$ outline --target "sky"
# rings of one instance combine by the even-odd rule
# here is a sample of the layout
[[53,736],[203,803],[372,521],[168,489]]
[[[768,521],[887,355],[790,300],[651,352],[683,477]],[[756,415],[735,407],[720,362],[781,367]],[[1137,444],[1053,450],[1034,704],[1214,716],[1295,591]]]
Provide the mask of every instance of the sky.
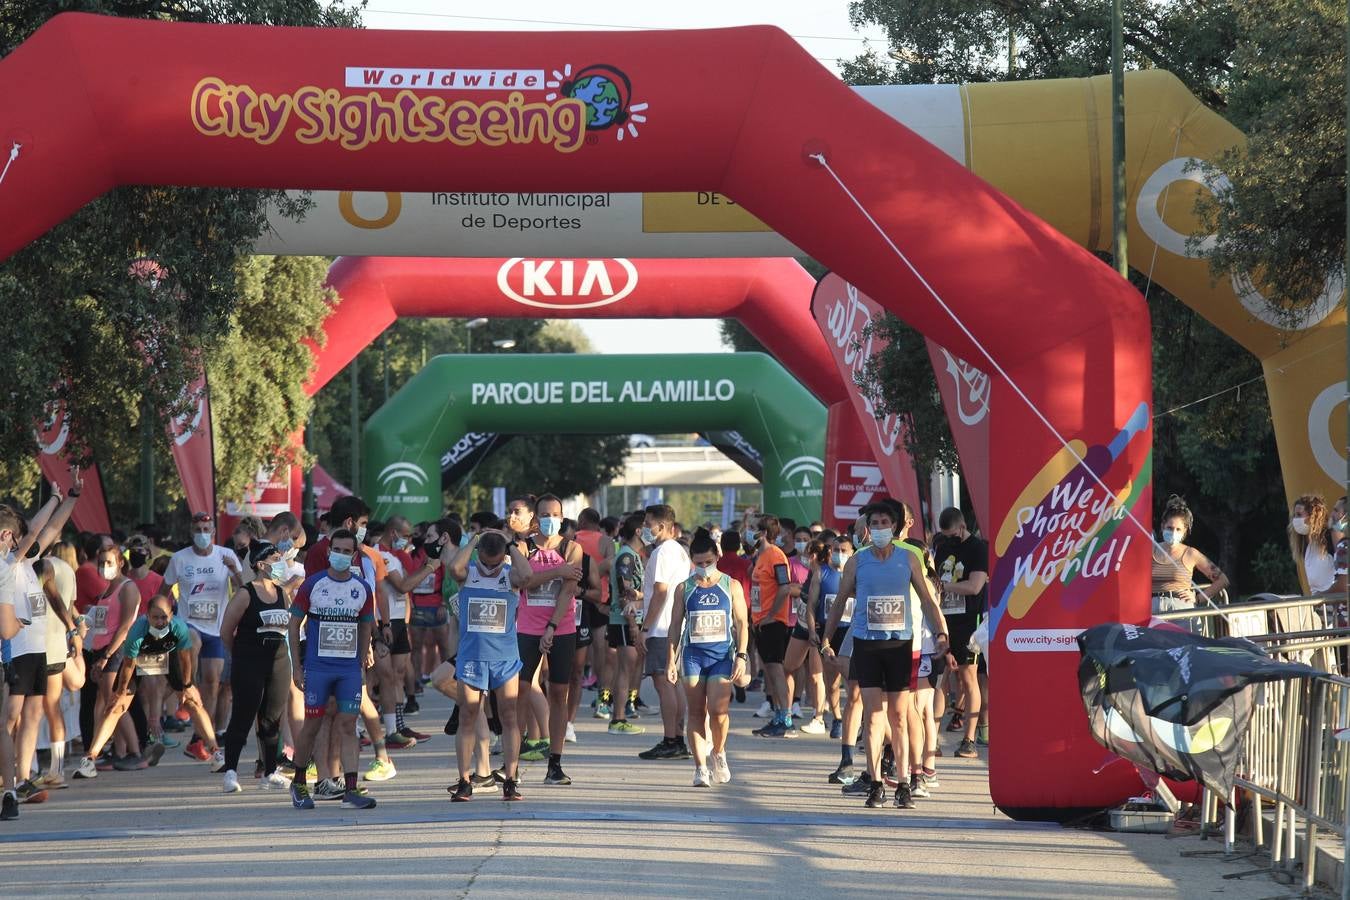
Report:
[[[624,30],[636,28],[700,28],[763,24],[776,25],[794,37],[815,57],[836,72],[838,58],[851,58],[863,52],[865,38],[878,50],[886,47],[884,31],[874,26],[861,33],[849,26],[847,0],[685,0],[671,4],[640,4],[602,0],[573,4],[527,0],[496,0],[491,4],[452,6],[441,0],[372,0],[362,14],[366,28],[381,29],[531,31],[548,30]],[[714,352],[723,350],[716,319],[656,320],[633,319],[582,321],[578,323],[599,353],[632,353],[635,347],[659,346],[666,352]]]

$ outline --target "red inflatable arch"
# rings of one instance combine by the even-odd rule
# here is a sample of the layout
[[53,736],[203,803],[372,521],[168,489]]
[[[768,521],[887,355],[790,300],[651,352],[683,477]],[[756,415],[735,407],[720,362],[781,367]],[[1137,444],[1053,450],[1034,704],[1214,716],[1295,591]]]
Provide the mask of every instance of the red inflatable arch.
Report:
[[[324,323],[326,342],[314,348],[318,364],[306,389],[313,395],[399,317],[450,317],[683,318],[737,318],[829,409],[822,495],[822,518],[838,528],[852,524],[844,512],[836,509],[836,480],[840,461],[857,460],[874,464],[863,430],[824,339],[811,316],[810,299],[816,281],[793,259],[528,259],[340,257],[329,270],[328,283],[342,300]],[[881,466],[892,494],[919,510],[919,485],[914,468],[906,457]]]
[[[0,190],[0,257],[9,255],[100,194],[122,183],[398,191],[720,191],[954,354],[975,364],[992,359],[989,412],[993,635],[989,666],[997,683],[990,774],[993,800],[1013,817],[1058,817],[1115,804],[1139,788],[1137,777],[1123,765],[1094,774],[1104,755],[1089,735],[1077,685],[1073,633],[1096,622],[1144,620],[1148,614],[1149,550],[1143,536],[1119,516],[1129,507],[1148,525],[1150,341],[1146,309],[1137,293],[1109,268],[849,89],[784,33],[773,28],[605,33],[429,33],[202,25],[64,15],[53,19],[0,64],[0,141],[23,146]],[[1068,453],[1027,400],[1074,449]]]

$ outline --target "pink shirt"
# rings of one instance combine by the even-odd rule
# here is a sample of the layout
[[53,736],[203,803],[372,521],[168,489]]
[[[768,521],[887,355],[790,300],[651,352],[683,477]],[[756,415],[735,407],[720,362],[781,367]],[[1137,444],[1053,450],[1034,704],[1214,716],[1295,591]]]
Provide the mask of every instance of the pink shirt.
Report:
[[102,650],[108,646],[120,626],[121,614],[121,604],[120,597],[122,588],[130,580],[119,575],[113,582],[109,588],[88,611],[90,622],[90,645],[93,650]]
[[[521,590],[517,621],[518,633],[542,636],[554,614],[558,590],[562,584],[561,579],[553,579],[531,590]],[[550,572],[563,566],[566,561],[559,551],[566,548],[566,542],[553,549],[538,548],[528,558],[534,574]],[[556,629],[555,634],[574,634],[576,630],[576,601],[575,596],[569,602],[566,613]]]

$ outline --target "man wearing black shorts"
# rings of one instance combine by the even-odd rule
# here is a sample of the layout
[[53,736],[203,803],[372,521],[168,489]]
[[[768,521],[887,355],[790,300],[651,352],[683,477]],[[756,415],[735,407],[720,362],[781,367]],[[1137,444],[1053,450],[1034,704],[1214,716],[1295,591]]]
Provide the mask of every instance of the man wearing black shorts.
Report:
[[628,721],[629,692],[640,682],[637,676],[639,632],[642,621],[642,589],[645,572],[641,534],[645,517],[641,512],[627,517],[620,525],[619,534],[621,545],[614,556],[611,579],[611,601],[607,629],[607,646],[615,652],[611,687],[612,695],[611,721],[608,727],[609,734],[636,735],[645,733],[645,729]]
[[970,533],[960,508],[947,508],[939,516],[940,533],[933,546],[942,593],[941,605],[950,629],[950,655],[956,667],[966,705],[964,712],[954,711],[952,730],[965,729],[955,755],[964,758],[976,758],[977,729],[987,721],[982,701],[986,669],[985,660],[969,649],[969,642],[986,611],[988,578],[988,544]]

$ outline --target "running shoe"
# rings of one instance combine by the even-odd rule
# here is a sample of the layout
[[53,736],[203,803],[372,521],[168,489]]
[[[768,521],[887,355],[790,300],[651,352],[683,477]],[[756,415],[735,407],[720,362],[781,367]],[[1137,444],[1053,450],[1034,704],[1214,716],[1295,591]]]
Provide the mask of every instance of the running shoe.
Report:
[[920,782],[926,788],[930,790],[938,788],[942,785],[935,770],[931,775],[926,772],[920,773]]
[[293,776],[295,767],[292,757],[286,753],[277,758],[276,770],[289,777]]
[[407,727],[398,730],[398,734],[416,741],[419,743],[425,743],[431,739],[430,735],[416,731]]
[[546,760],[549,754],[550,749],[549,744],[545,739],[538,742],[525,742],[529,749],[524,749],[519,755],[519,760],[532,762]]
[[609,734],[616,735],[638,735],[646,733],[646,729],[640,726],[636,726],[625,720],[621,719],[610,723],[607,730]]
[[909,792],[912,798],[919,799],[929,799],[931,795],[923,783],[919,773],[912,773],[909,784]]
[[167,749],[174,749],[181,746],[181,742],[166,733],[161,735],[157,742],[161,744]]
[[894,796],[894,804],[897,809],[912,809],[916,808],[909,782],[901,782],[896,788]]
[[632,699],[635,709],[642,711],[650,709],[648,705],[643,701],[640,695],[638,695]]
[[783,733],[779,736],[786,738],[794,738],[799,737],[802,732],[797,727],[794,722],[790,721],[780,723]]
[[565,734],[564,743],[577,743],[577,737],[573,722],[568,722],[566,726]]
[[352,790],[344,791],[342,798],[342,808],[363,810],[375,808],[377,804],[376,799],[368,794],[364,789],[358,787]]
[[836,717],[830,728],[829,737],[832,740],[841,740],[842,736],[842,721]]
[[977,759],[979,755],[974,742],[968,739],[963,739],[958,746],[954,755],[960,758]]
[[758,676],[753,679],[747,687],[747,692],[759,692],[763,690],[763,678]]
[[0,820],[10,820],[17,819],[19,815],[18,802],[16,795],[10,792],[4,792],[3,796],[3,800],[0,800]]
[[791,714],[794,719],[801,718],[804,716],[799,702],[793,701],[791,709]]
[[824,735],[828,733],[827,729],[822,718],[816,717],[801,726],[799,730],[801,734],[818,735]]
[[731,782],[731,773],[725,752],[721,753],[711,753],[709,760],[712,779],[714,784],[726,784]]
[[291,783],[292,779],[277,770],[259,781],[259,788],[262,790],[286,790]]
[[98,757],[95,763],[96,771],[103,772],[113,771],[114,768],[115,758],[111,753],[104,753]]
[[710,787],[712,782],[708,768],[705,766],[696,766],[692,786],[697,787]]
[[396,731],[386,736],[386,746],[392,750],[400,750],[409,749],[416,746],[417,740],[402,733]]
[[290,789],[291,801],[294,809],[314,809],[315,805],[314,800],[306,786],[297,782],[292,782]]
[[639,753],[638,758],[645,760],[666,760],[678,758],[676,755],[678,752],[678,744],[663,738],[659,743],[650,749]]
[[363,779],[367,781],[380,782],[391,780],[398,774],[393,762],[376,759],[372,761],[363,775]]
[[48,798],[48,792],[34,784],[31,780],[24,780],[16,786],[15,791],[19,802],[26,804],[30,803],[39,804],[45,802]]
[[308,779],[317,779],[317,766],[315,762],[310,762],[306,770],[306,775]]
[[473,791],[473,785],[469,780],[461,778],[454,786],[448,789],[452,795],[451,798],[452,802],[467,802],[472,799]]
[[431,679],[430,675],[424,674],[419,677],[420,684],[425,686],[429,684]]
[[330,778],[319,782],[316,786],[313,795],[315,800],[341,800],[346,792],[343,782],[337,778]]
[[784,736],[785,732],[785,725],[778,720],[774,720],[764,727],[753,732],[754,735],[767,738],[779,738]]
[[519,792],[518,784],[516,779],[505,779],[502,786],[503,794],[503,801],[511,802],[524,800],[523,795]]
[[560,765],[549,765],[544,781],[545,785],[566,786],[572,784],[572,779],[564,773]]
[[411,715],[420,712],[420,705],[417,701],[414,694],[413,696],[408,696],[404,704],[405,708],[404,711],[405,715]]
[[887,801],[885,787],[881,782],[877,782],[870,785],[865,802],[866,808],[880,808],[886,805]]
[[670,758],[678,760],[685,760],[692,759],[692,754],[682,737],[675,741],[674,754]]
[[92,779],[97,777],[98,773],[95,762],[87,756],[81,758],[78,766],[72,776],[77,779]]
[[63,774],[58,772],[48,771],[35,780],[35,784],[43,788],[55,790],[64,789],[69,786]]
[[456,736],[459,726],[459,717],[460,713],[458,705],[456,705],[449,717],[444,727],[444,733],[449,736]]
[[191,717],[188,711],[180,705],[180,706],[175,712],[172,718],[177,722],[184,726],[188,725],[191,721]]
[[847,795],[867,795],[872,790],[873,784],[870,773],[864,771],[855,780],[848,784],[843,785],[841,789],[841,793]]
[[151,741],[146,747],[143,754],[149,767],[155,767],[162,758],[167,748],[163,742],[159,741]]
[[963,711],[955,708],[952,712],[951,718],[945,730],[948,732],[958,732],[963,730],[965,726]]
[[236,771],[232,770],[227,770],[224,774],[222,788],[225,793],[237,793],[242,791]]
[[857,775],[853,766],[842,763],[828,776],[828,783],[844,785],[848,785],[857,780]]
[[475,789],[480,788],[491,788],[495,790],[504,780],[504,777],[499,780],[497,772],[490,774],[481,776],[475,773],[470,776],[470,783]]
[[225,767],[225,759],[223,750],[218,748],[210,755],[210,771],[214,773],[222,771]]
[[260,760],[256,760],[253,775],[254,779],[260,779],[265,775],[264,763]]
[[612,716],[612,705],[608,703],[601,703],[596,706],[593,718],[603,720],[609,720]]
[[753,714],[755,718],[771,718],[773,715],[773,710],[772,705],[769,700],[765,699],[756,712]]
[[184,754],[189,757],[203,762],[211,759],[211,752],[207,750],[202,740],[198,738],[191,741],[184,750]]
[[359,745],[360,749],[367,749],[373,746],[373,742],[371,740],[364,732],[359,732]]
[[113,765],[114,770],[119,771],[138,771],[149,767],[148,761],[138,754],[129,754],[125,756],[114,760]]
[[598,683],[598,679],[592,671],[582,682],[581,685],[582,689],[589,691],[594,690]]

